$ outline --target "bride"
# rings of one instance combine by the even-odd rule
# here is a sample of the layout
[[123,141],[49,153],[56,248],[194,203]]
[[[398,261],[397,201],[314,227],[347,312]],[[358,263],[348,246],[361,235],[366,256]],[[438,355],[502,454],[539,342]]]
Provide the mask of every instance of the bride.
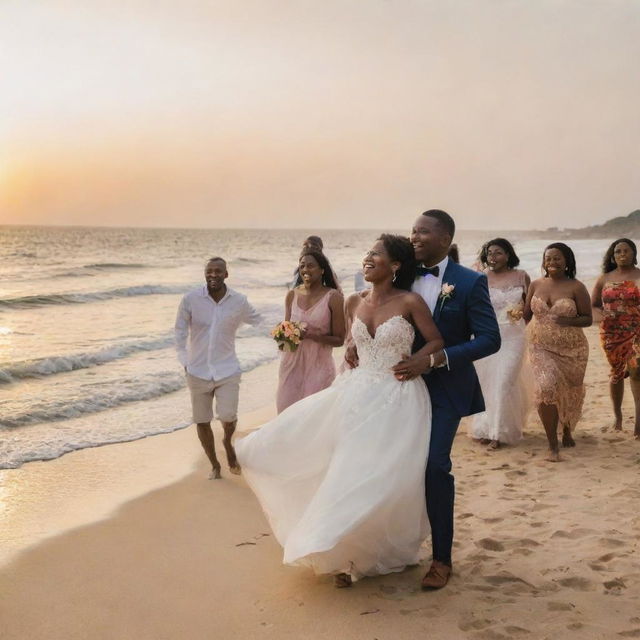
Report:
[[442,348],[443,342],[423,298],[408,291],[415,278],[416,266],[412,244],[404,237],[383,233],[362,261],[365,278],[373,289],[352,295],[346,302],[347,325],[359,357],[358,367],[340,374],[331,386],[294,404],[269,423],[236,443],[237,455],[247,481],[258,498],[279,543],[284,547],[284,563],[311,567],[318,574],[334,574],[336,586],[345,587],[358,577],[393,572],[418,562],[419,548],[428,533],[424,492],[425,473],[431,426],[431,406],[423,378],[396,380],[391,368],[410,353],[417,328],[427,343],[420,351],[426,357]]

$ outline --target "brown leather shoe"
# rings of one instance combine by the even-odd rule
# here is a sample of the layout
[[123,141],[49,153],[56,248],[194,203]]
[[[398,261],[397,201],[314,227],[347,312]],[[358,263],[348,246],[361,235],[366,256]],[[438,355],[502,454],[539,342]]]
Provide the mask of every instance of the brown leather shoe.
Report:
[[447,583],[451,574],[452,568],[444,563],[434,560],[429,570],[422,580],[421,585],[424,590],[443,588]]

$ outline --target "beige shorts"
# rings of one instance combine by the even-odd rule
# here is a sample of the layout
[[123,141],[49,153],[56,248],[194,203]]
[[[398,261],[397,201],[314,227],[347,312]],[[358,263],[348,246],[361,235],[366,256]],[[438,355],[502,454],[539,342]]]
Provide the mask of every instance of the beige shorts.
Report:
[[186,377],[191,396],[193,417],[193,423],[207,423],[213,421],[213,402],[214,396],[216,401],[216,418],[222,422],[234,422],[237,418],[237,414],[239,394],[240,374],[216,381],[202,379],[187,373]]

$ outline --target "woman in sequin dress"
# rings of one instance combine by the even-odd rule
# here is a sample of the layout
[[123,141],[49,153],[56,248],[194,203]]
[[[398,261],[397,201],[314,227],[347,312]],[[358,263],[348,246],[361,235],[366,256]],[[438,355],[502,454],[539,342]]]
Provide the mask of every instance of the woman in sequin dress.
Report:
[[637,267],[637,249],[634,242],[626,238],[621,238],[612,243],[605,254],[603,262],[603,273],[598,279],[592,292],[592,304],[600,321],[600,334],[601,344],[610,366],[609,387],[614,413],[614,428],[622,431],[622,403],[624,391],[624,378],[629,376],[635,407],[634,437],[640,440],[640,291],[638,287],[640,280],[640,271]]
[[542,267],[545,275],[531,283],[525,304],[524,317],[528,324],[529,354],[534,376],[534,400],[548,440],[549,448],[548,460],[554,462],[560,461],[558,437],[558,430],[562,427],[562,446],[567,447],[575,446],[572,432],[581,414],[585,391],[584,378],[588,357],[588,344],[582,328],[592,325],[591,301],[585,286],[575,278],[576,266],[574,253],[566,244],[557,242],[550,245],[544,250]]

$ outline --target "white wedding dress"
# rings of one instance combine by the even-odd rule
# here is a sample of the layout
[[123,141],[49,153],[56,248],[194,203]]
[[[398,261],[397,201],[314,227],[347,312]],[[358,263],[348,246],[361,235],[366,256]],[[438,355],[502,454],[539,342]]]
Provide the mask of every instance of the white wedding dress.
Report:
[[425,473],[431,426],[431,406],[426,386],[421,378],[399,383],[389,369],[410,352],[414,336],[413,326],[401,316],[394,316],[378,327],[375,337],[371,337],[364,323],[356,318],[351,329],[359,357],[359,366],[338,376],[332,386],[297,402],[263,427],[237,442],[236,451],[245,478],[259,500],[277,539],[284,547],[284,563],[310,566],[317,573],[348,573],[354,578],[398,571],[419,561],[419,548],[428,533],[425,500]]
[[526,341],[524,320],[512,321],[509,317],[509,310],[522,304],[524,287],[519,285],[500,288],[489,287],[489,292],[499,326],[501,338],[501,347],[498,352],[475,362],[475,366],[485,401],[486,411],[475,415],[471,424],[470,435],[476,439],[489,439],[512,445],[521,440],[523,431],[531,405],[531,375],[526,362]]

